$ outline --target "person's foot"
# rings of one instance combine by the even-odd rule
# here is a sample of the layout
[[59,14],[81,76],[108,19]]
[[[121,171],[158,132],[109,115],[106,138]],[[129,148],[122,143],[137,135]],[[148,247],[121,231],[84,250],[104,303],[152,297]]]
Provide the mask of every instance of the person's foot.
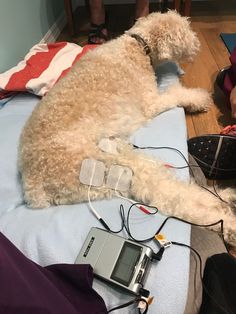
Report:
[[106,24],[104,23],[99,24],[91,23],[91,27],[88,36],[88,44],[101,44],[105,43],[108,39],[108,32],[106,26]]
[[106,24],[106,19],[104,6],[103,1],[99,0],[90,0],[90,4],[91,22],[91,26],[88,37],[88,43],[91,44],[102,44],[108,40],[108,32]]

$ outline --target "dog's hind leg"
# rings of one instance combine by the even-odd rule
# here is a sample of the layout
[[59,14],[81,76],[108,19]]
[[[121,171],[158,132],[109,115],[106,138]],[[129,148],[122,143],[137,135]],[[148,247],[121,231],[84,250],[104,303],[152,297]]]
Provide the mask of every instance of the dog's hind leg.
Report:
[[[150,161],[147,156],[136,154],[138,153],[131,150],[126,152],[124,156],[120,156],[117,162],[122,165],[130,167],[133,171],[132,183],[131,186],[129,196],[138,201],[151,204],[157,206],[161,212],[168,215],[175,216],[196,224],[211,224],[222,219],[224,222],[224,226],[225,240],[229,242],[236,247],[236,216],[231,209],[231,207],[220,200],[209,192],[203,189],[194,183],[189,183],[178,180],[175,176],[172,171],[168,169],[159,161]],[[220,231],[220,230],[219,226],[209,227],[209,229]]]
[[24,199],[27,204],[30,208],[46,208],[50,206],[51,202],[48,194],[44,187],[44,183],[42,178],[41,178],[37,172],[35,175],[31,172],[30,174],[26,173],[25,172],[22,176],[22,181],[24,193]]

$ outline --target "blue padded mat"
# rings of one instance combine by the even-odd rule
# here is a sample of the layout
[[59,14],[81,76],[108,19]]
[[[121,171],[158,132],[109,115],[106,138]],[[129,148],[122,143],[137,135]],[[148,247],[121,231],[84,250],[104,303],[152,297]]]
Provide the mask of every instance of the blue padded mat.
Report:
[[220,36],[229,52],[231,54],[236,46],[236,33],[221,33]]
[[[92,226],[100,226],[96,218],[91,212],[86,202],[78,204],[53,207],[43,210],[31,210],[24,205],[20,179],[17,166],[18,146],[20,133],[26,121],[39,100],[36,96],[22,93],[16,96],[5,104],[0,110],[0,145],[1,149],[0,160],[0,231],[6,236],[29,258],[39,264],[44,266],[57,263],[74,263],[80,249],[89,231]],[[173,245],[166,250],[161,262],[151,266],[145,286],[155,297],[153,303],[150,307],[149,314],[184,314],[188,292],[189,268],[189,250],[180,248]],[[132,135],[132,143],[139,146],[168,146],[177,148],[187,156],[187,138],[184,108],[175,108],[175,109],[164,112],[150,121]],[[131,226],[134,237],[140,238],[151,237],[166,217],[160,214],[153,216],[144,215],[138,211],[134,211],[131,218]],[[94,206],[113,230],[117,230],[120,226],[120,218],[119,209],[122,202],[127,213],[130,203],[116,198],[93,202]],[[113,287],[109,287],[103,282],[95,279],[93,283],[94,289],[99,292],[109,309],[128,301],[133,297]],[[171,220],[162,230],[168,239],[190,245],[190,236],[191,230],[190,226],[179,221]],[[177,81],[180,70],[175,65],[166,65],[164,70],[164,63],[158,71],[158,85],[161,90]],[[149,150],[150,156],[159,158],[168,163],[178,166],[184,166],[182,157],[173,151],[165,150]],[[188,169],[176,170],[176,174],[180,176],[187,181],[189,177]],[[122,314],[136,313],[135,306],[121,310]],[[149,244],[156,251],[157,247],[153,240]]]

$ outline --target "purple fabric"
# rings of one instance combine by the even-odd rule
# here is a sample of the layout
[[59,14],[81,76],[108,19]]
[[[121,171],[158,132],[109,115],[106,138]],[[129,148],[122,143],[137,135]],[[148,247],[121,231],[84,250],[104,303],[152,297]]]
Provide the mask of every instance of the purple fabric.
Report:
[[225,76],[224,81],[223,89],[227,97],[229,97],[231,91],[236,84],[236,47],[235,47],[230,57],[231,66],[227,72]]
[[9,314],[49,314],[53,313],[58,314],[102,314],[107,313],[106,307],[102,298],[92,289],[93,271],[90,265],[59,264],[46,267],[41,267],[27,258],[0,232],[0,313]]

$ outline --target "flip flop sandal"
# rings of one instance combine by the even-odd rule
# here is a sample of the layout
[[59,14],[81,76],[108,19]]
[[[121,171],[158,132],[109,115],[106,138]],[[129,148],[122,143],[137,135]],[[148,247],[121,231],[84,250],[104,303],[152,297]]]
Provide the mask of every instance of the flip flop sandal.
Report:
[[91,27],[88,36],[88,44],[101,44],[104,42],[98,43],[100,42],[96,42],[96,39],[100,39],[104,41],[105,43],[108,39],[108,35],[105,35],[102,31],[105,29],[107,29],[106,23],[98,24],[91,23]]
[[193,157],[196,161],[208,179],[231,179],[236,178],[236,137],[229,135],[212,134],[192,138],[188,140],[188,151]]

